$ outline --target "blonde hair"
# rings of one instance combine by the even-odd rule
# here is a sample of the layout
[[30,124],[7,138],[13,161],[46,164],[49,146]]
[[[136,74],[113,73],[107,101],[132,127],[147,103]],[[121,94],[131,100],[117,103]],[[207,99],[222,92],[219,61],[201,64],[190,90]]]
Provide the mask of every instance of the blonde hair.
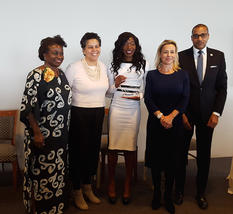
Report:
[[159,69],[161,65],[161,54],[162,48],[166,45],[174,45],[175,47],[175,59],[173,63],[173,69],[174,71],[178,71],[180,69],[179,64],[178,50],[176,42],[172,40],[164,40],[159,46],[157,50],[157,52],[155,60],[155,65],[157,69]]

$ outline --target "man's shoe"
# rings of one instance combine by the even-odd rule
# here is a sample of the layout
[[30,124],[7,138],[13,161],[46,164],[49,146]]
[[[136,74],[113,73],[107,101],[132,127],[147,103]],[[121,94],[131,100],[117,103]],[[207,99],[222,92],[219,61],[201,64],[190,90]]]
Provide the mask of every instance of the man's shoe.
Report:
[[201,209],[207,209],[208,205],[208,203],[206,199],[203,195],[197,195],[196,198],[198,205]]
[[178,205],[181,205],[183,202],[183,194],[180,192],[175,192],[174,203]]

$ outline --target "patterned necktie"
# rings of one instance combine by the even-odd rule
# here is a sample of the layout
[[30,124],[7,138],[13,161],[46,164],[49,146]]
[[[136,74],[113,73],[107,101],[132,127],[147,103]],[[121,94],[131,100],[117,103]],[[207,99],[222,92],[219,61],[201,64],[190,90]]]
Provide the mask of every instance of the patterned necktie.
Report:
[[200,50],[198,51],[199,55],[197,61],[197,72],[200,84],[202,83],[203,75],[203,51]]

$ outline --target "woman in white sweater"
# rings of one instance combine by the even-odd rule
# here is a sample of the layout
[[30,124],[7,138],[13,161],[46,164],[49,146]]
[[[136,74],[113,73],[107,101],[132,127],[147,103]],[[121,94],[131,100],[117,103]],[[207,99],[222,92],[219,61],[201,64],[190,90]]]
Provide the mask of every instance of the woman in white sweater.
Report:
[[98,60],[100,53],[101,41],[99,36],[95,33],[86,33],[81,39],[80,43],[83,50],[84,58],[69,65],[66,71],[66,76],[72,90],[72,103],[70,129],[69,152],[70,169],[71,179],[73,184],[75,205],[82,210],[87,210],[88,206],[83,197],[83,193],[91,202],[98,204],[102,201],[93,194],[91,186],[91,176],[96,174],[101,139],[102,125],[104,116],[105,94],[108,88],[108,80],[106,72],[106,68],[104,64]]

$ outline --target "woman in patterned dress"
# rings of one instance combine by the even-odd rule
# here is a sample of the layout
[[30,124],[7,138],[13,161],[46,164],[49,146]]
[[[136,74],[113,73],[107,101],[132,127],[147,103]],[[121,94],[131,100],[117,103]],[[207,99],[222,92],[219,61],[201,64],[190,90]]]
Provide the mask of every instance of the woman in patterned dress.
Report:
[[24,142],[25,152],[25,166],[24,173],[23,194],[24,204],[28,213],[39,213],[41,214],[62,213],[66,204],[66,194],[67,160],[68,130],[70,114],[71,96],[71,91],[67,80],[63,72],[58,68],[64,60],[63,51],[63,47],[67,47],[64,41],[59,35],[54,37],[48,37],[42,40],[38,51],[39,57],[45,64],[33,70],[28,74],[26,82],[25,89],[22,100],[20,119],[25,125],[25,138]]

